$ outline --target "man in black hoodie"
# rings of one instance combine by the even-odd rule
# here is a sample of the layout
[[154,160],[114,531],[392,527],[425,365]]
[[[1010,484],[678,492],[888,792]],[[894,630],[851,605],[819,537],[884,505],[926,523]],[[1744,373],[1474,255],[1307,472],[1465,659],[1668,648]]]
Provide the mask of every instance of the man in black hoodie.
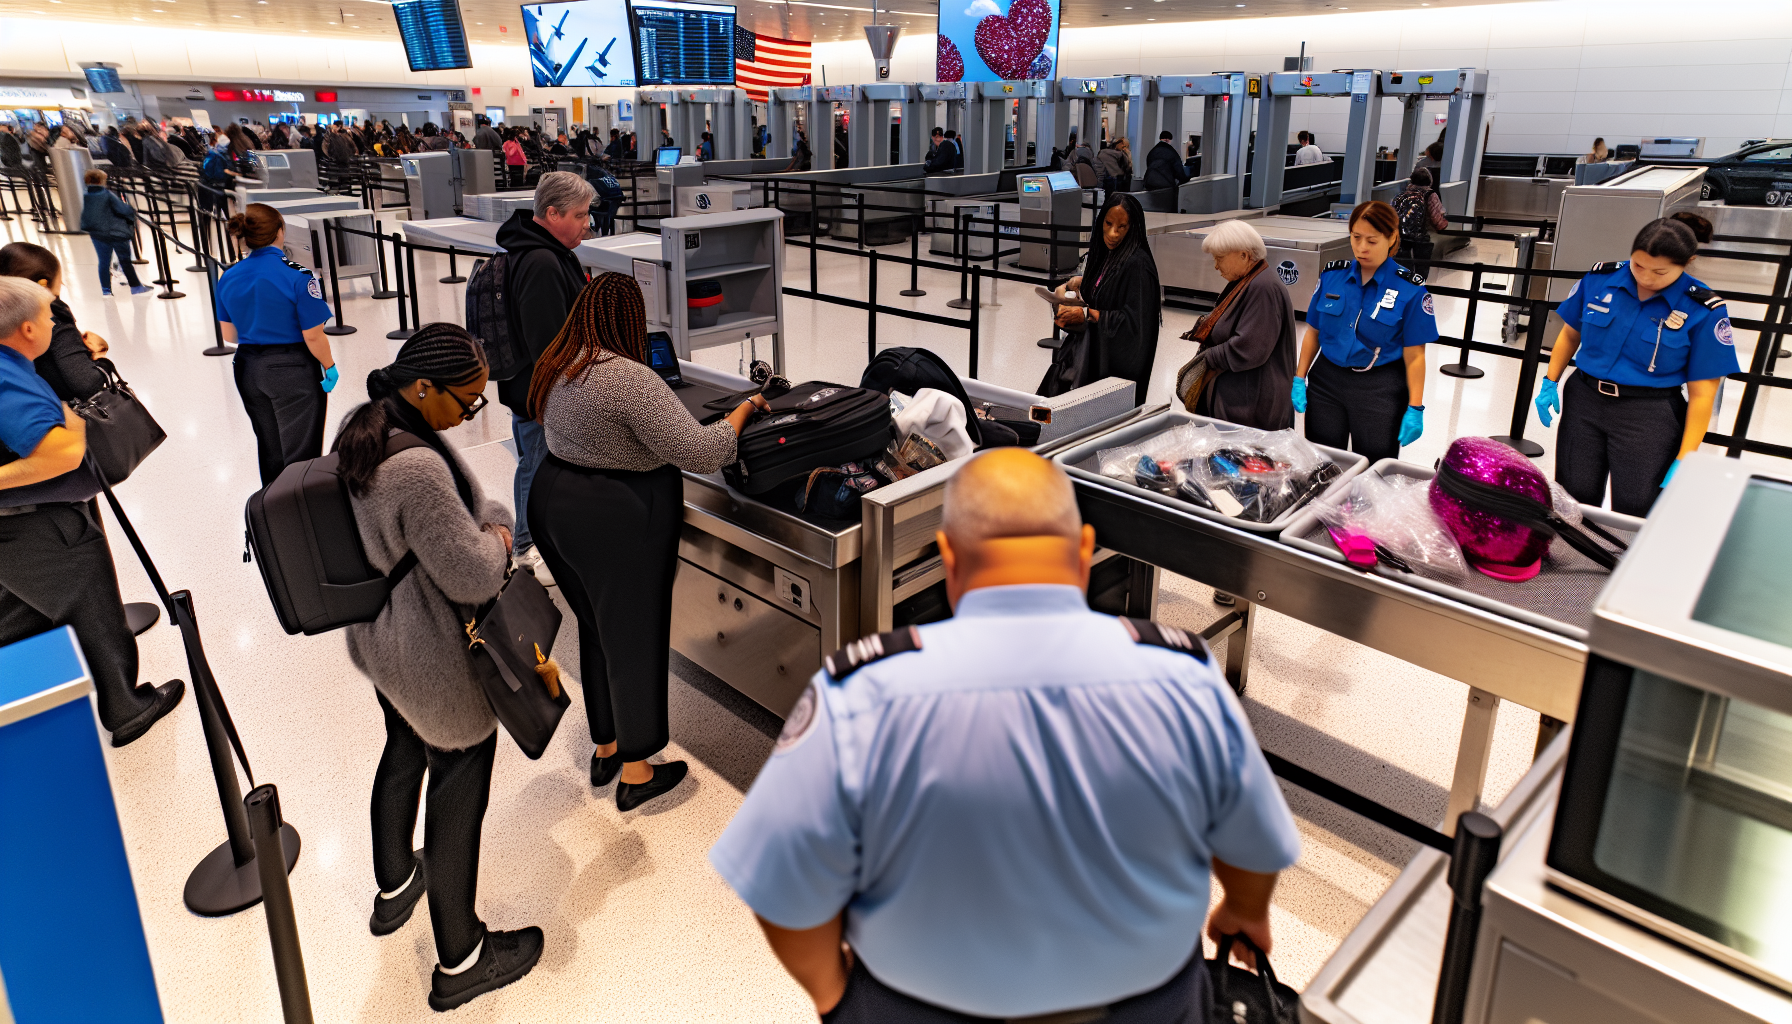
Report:
[[1144,187],[1148,190],[1173,188],[1187,181],[1189,176],[1182,157],[1173,145],[1171,132],[1165,131],[1160,133],[1158,142],[1147,155]]
[[495,239],[506,254],[504,293],[512,338],[527,352],[528,362],[511,377],[498,383],[499,399],[512,410],[513,436],[519,460],[514,482],[514,505],[517,517],[513,551],[518,565],[532,572],[544,585],[553,585],[553,578],[535,548],[527,524],[526,509],[530,485],[546,454],[545,433],[528,408],[528,391],[536,362],[561,329],[587,278],[574,251],[588,231],[595,188],[573,172],[556,171],[543,174],[534,193],[533,210],[517,210],[500,229]]

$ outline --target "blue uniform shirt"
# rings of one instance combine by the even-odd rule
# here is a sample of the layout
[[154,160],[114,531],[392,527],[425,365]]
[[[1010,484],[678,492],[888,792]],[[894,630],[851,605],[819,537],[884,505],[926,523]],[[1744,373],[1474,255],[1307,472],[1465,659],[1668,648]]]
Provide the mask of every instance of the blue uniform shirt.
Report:
[[[21,459],[37,449],[51,429],[65,425],[65,409],[49,383],[37,374],[32,362],[10,347],[0,346],[0,443]],[[83,466],[62,475],[31,485],[0,490],[0,508],[59,501],[84,501],[98,491],[98,487]],[[9,462],[14,460],[0,455],[0,461]]]
[[1621,386],[1674,387],[1690,381],[1720,378],[1740,370],[1727,309],[1715,295],[1702,302],[1689,289],[1710,290],[1685,272],[1675,282],[1646,302],[1641,301],[1627,260],[1612,270],[1587,274],[1556,310],[1564,323],[1582,334],[1574,364],[1592,376]]
[[216,290],[220,321],[235,325],[238,344],[289,344],[303,342],[302,332],[328,322],[333,312],[323,298],[322,286],[312,272],[285,259],[279,247],[269,246],[256,249],[222,274]]
[[1403,348],[1428,344],[1438,339],[1433,299],[1423,286],[1401,275],[1402,269],[1392,259],[1384,261],[1364,284],[1355,260],[1341,261],[1343,266],[1331,265],[1323,271],[1309,304],[1308,323],[1318,331],[1321,353],[1336,366],[1364,370],[1403,358]]
[[1235,697],[1215,668],[1189,654],[1136,643],[1120,620],[1089,611],[1082,591],[1070,586],[1023,585],[977,589],[963,596],[953,619],[919,627],[922,648],[868,664],[837,684],[820,672],[793,711],[775,750],[710,856],[713,865],[758,915],[786,929],[813,929],[846,908],[846,938],[879,980],[918,999],[977,1016],[1023,1016],[1102,1004],[1159,987],[1195,954],[1209,904],[1211,857],[1262,874],[1290,867],[1300,852],[1295,825]]

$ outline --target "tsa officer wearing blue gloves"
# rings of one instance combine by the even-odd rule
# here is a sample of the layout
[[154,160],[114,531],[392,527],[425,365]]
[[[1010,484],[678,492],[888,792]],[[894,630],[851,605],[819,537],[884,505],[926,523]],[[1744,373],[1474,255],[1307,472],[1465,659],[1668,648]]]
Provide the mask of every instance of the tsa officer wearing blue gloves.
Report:
[[[1028,1018],[1205,1024],[1211,999],[1199,935],[1240,934],[1270,950],[1269,902],[1277,877],[1300,853],[1296,828],[1240,706],[1199,638],[1182,630],[1091,612],[1085,594],[1095,542],[1062,470],[1026,450],[1009,448],[979,455],[948,482],[940,543],[954,619],[863,639],[830,657],[790,714],[773,753],[709,857],[758,918],[772,949],[829,1024],[902,1024]],[[1220,879],[1225,899],[1208,915],[1211,876]]]
[[[1609,474],[1614,512],[1644,517],[1681,457],[1698,449],[1708,429],[1720,379],[1739,370],[1732,329],[1723,299],[1686,272],[1699,245],[1692,229],[1678,220],[1659,219],[1644,226],[1633,242],[1630,260],[1596,264],[1556,310],[1564,323],[1535,403],[1542,424],[1550,426],[1553,412],[1560,413],[1555,478],[1577,501],[1596,506],[1603,504]],[[1557,386],[1571,359],[1578,367],[1561,395]]]
[[1415,442],[1423,432],[1425,346],[1438,339],[1434,306],[1420,275],[1393,262],[1399,243],[1399,218],[1391,206],[1378,200],[1358,204],[1348,221],[1354,260],[1332,261],[1322,273],[1312,297],[1292,392],[1295,411],[1306,414],[1305,437],[1316,443],[1353,451],[1373,461],[1397,456],[1400,448]]
[[233,366],[236,386],[255,433],[261,482],[270,484],[289,463],[321,457],[327,394],[337,384],[338,374],[324,327],[332,313],[315,274],[283,256],[284,222],[278,210],[256,202],[230,218],[227,230],[249,253],[219,276],[216,292],[217,311],[224,340],[238,345]]

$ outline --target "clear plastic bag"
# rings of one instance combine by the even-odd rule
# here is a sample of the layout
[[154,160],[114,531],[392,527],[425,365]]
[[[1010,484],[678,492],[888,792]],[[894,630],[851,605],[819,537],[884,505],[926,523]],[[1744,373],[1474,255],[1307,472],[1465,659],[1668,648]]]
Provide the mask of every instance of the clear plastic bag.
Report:
[[1101,474],[1187,501],[1241,520],[1268,523],[1290,512],[1323,490],[1342,471],[1321,451],[1291,430],[1268,432],[1238,427],[1221,428],[1206,423],[1188,423],[1136,443],[1097,452]]
[[1410,572],[1445,580],[1460,580],[1468,577],[1468,566],[1459,546],[1429,505],[1428,482],[1400,475],[1384,477],[1372,472],[1355,477],[1336,501],[1323,503],[1314,510],[1349,563],[1368,570],[1378,563],[1397,572]]

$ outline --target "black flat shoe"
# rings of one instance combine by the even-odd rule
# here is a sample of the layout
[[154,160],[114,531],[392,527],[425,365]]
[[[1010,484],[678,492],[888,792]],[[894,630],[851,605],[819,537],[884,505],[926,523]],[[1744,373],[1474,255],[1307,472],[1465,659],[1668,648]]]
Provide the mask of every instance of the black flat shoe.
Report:
[[526,975],[538,962],[543,950],[543,931],[538,927],[528,927],[514,931],[487,931],[478,960],[466,971],[452,975],[444,974],[439,966],[434,970],[428,1003],[433,1010],[446,1011],[461,1006],[479,996],[502,987]]
[[371,933],[376,936],[385,936],[396,931],[409,921],[416,905],[425,893],[427,884],[426,870],[422,852],[414,852],[414,872],[408,884],[396,895],[390,898],[376,895],[374,907],[369,923]]
[[596,788],[601,788],[608,785],[617,778],[623,763],[619,754],[608,757],[599,757],[594,753],[591,761],[590,774],[591,785]]
[[153,702],[148,708],[111,732],[111,745],[116,748],[125,746],[144,735],[154,724],[173,710],[180,703],[185,691],[185,685],[182,680],[176,679],[153,689]]
[[618,809],[624,812],[632,810],[647,802],[672,790],[685,778],[688,772],[688,763],[681,761],[653,765],[654,777],[647,782],[638,784],[619,782],[616,791],[616,801]]

